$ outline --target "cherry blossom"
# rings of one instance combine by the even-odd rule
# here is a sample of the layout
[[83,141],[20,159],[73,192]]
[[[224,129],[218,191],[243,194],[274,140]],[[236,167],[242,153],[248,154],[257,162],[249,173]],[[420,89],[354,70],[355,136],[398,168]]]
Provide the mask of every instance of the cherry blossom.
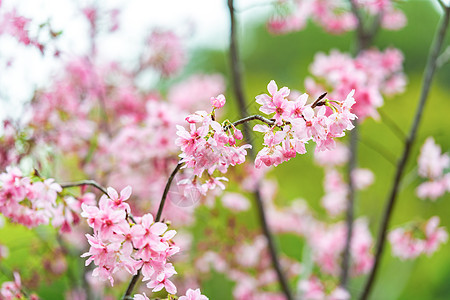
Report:
[[183,67],[186,62],[186,56],[180,38],[173,31],[154,30],[148,38],[148,44],[150,47],[150,55],[147,59],[146,63],[160,72],[164,76],[170,76],[178,72]]
[[390,241],[392,249],[392,255],[398,257],[403,260],[413,259],[422,254],[432,255],[439,247],[442,243],[446,243],[448,239],[448,232],[443,228],[438,226],[440,221],[439,217],[435,216],[428,220],[425,224],[421,224],[421,226],[415,226],[411,228],[406,227],[404,228],[400,227],[393,230],[389,233],[388,240]]
[[[278,5],[283,6],[287,6],[279,11],[288,11],[288,13],[276,14],[268,21],[267,25],[269,32],[276,34],[283,34],[304,29],[309,19],[311,19],[329,33],[335,34],[339,34],[356,29],[358,21],[351,11],[348,3],[342,0],[303,0],[285,1],[280,0]],[[395,8],[392,1],[356,1],[356,5],[370,16],[381,15],[381,26],[386,29],[391,30],[396,30],[400,29],[406,25],[406,18],[402,11]],[[292,2],[292,8],[285,4],[287,2]]]
[[450,166],[450,157],[448,153],[441,154],[441,150],[440,146],[436,144],[433,138],[428,137],[421,149],[418,159],[418,175],[429,180],[419,185],[416,191],[418,197],[422,199],[428,198],[434,200],[441,196],[450,190],[450,174],[445,174],[444,170]]
[[[180,163],[184,163],[183,168],[189,168],[193,170],[193,178],[180,181],[179,184],[190,184],[201,194],[205,195],[206,191],[217,186],[224,187],[220,182],[211,178],[216,170],[222,173],[226,173],[229,166],[233,166],[244,163],[247,149],[252,147],[249,145],[238,146],[235,141],[243,138],[242,133],[233,125],[227,120],[222,124],[215,121],[214,114],[209,114],[205,111],[197,111],[196,113],[188,116],[186,120],[189,124],[189,131],[177,124],[177,133],[178,137],[175,142],[181,149],[182,153],[179,155],[181,159]],[[221,100],[214,100],[213,105],[217,105],[217,101],[223,105],[225,99],[222,95],[216,98]],[[205,171],[210,180],[203,180],[206,184],[199,184],[199,180],[204,175]],[[196,124],[200,124],[199,128]]]
[[[283,162],[295,157],[297,153],[302,154],[306,153],[305,144],[311,139],[317,143],[316,151],[323,151],[327,149],[332,149],[336,146],[333,138],[343,136],[345,130],[350,130],[354,127],[352,122],[357,117],[350,111],[355,101],[353,97],[354,91],[350,92],[344,101],[340,102],[326,99],[322,101],[317,100],[315,104],[306,104],[308,96],[305,94],[300,95],[297,100],[292,101],[288,99],[290,91],[286,86],[279,90],[275,82],[271,81],[267,87],[270,95],[263,94],[256,97],[256,102],[263,106],[259,109],[266,114],[276,114],[272,117],[275,121],[274,126],[262,125],[256,125],[253,130],[264,133],[264,148],[259,152],[255,161],[255,166],[258,168],[263,165],[270,166],[276,166]],[[333,112],[327,116],[325,107],[329,107]]]
[[[16,272],[14,272],[14,281],[12,282],[3,282],[3,283],[0,289],[0,293],[1,299],[7,300],[20,299],[21,299],[26,296],[22,293],[22,285],[20,275]],[[32,299],[38,299],[36,296],[32,296]]]
[[309,279],[300,281],[298,285],[303,297],[303,299],[308,300],[319,300],[317,299],[326,300],[346,300],[350,299],[350,294],[344,289],[340,287],[337,287],[328,294],[322,282],[315,276],[311,276]]
[[201,294],[201,293],[200,289],[192,290],[193,289],[188,289],[185,296],[183,296],[179,297],[179,300],[208,300],[209,298]]
[[144,276],[143,280],[148,281],[147,286],[157,292],[163,288],[172,294],[176,294],[176,288],[169,278],[176,273],[172,264],[168,263],[168,259],[180,250],[171,240],[177,232],[169,229],[165,223],[155,222],[151,214],[146,214],[141,217],[129,218],[130,208],[124,201],[130,197],[132,188],[128,186],[121,191],[120,195],[111,187],[107,188],[108,194],[101,197],[98,207],[94,205],[82,204],[82,211],[81,216],[86,218],[89,225],[94,231],[93,235],[86,235],[90,246],[90,250],[81,256],[87,257],[86,266],[93,262],[97,266],[93,272],[93,276],[98,277],[102,280],[109,280],[111,285],[115,284],[113,274],[124,269],[134,276],[140,268]]
[[73,197],[60,195],[62,188],[54,179],[43,179],[35,175],[31,176],[24,176],[21,170],[16,167],[7,167],[5,172],[0,174],[0,212],[13,222],[19,223],[30,228],[43,224],[51,224],[56,227],[60,227],[60,232],[70,232],[71,226],[77,224],[79,220],[78,212],[80,208],[73,204]]
[[389,96],[403,92],[406,83],[406,79],[402,72],[403,54],[398,50],[393,48],[389,48],[382,52],[374,48],[363,51],[354,59],[349,55],[336,50],[332,50],[329,55],[322,53],[316,54],[314,61],[310,67],[311,72],[315,78],[308,77],[305,81],[306,88],[311,94],[318,96],[325,88],[329,93],[329,98],[343,99],[353,88],[355,90],[354,99],[356,101],[352,107],[352,111],[361,121],[368,117],[379,118],[377,109],[383,105],[383,101],[382,93]]
[[224,207],[228,208],[233,211],[239,212],[240,211],[247,211],[250,207],[250,203],[248,199],[244,196],[238,193],[234,193],[228,192],[223,195],[221,200]]

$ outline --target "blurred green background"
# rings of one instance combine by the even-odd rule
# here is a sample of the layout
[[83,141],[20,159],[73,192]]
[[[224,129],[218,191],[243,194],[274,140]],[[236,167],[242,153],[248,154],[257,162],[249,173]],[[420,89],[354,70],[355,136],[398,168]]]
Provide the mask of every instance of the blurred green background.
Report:
[[[310,23],[304,31],[281,36],[269,35],[263,23],[247,22],[240,24],[239,36],[240,50],[244,65],[244,84],[249,106],[249,113],[257,113],[259,107],[252,102],[255,96],[265,92],[267,83],[273,79],[280,85],[303,91],[304,78],[308,75],[308,68],[317,52],[329,53],[330,49],[335,48],[345,52],[354,52],[354,33],[332,36]],[[424,220],[434,215],[440,216],[442,225],[450,229],[450,198],[449,193],[434,202],[420,200],[415,195],[415,189],[421,181],[417,176],[416,163],[420,147],[428,136],[433,136],[445,152],[450,150],[450,63],[437,72],[425,110],[423,118],[401,187],[401,191],[391,223],[391,227],[413,220]],[[404,70],[409,78],[406,93],[387,100],[381,111],[392,119],[406,134],[409,130],[420,92],[422,76],[428,52],[439,18],[439,13],[430,1],[404,1],[398,6],[407,14],[408,25],[400,31],[381,31],[375,41],[375,45],[381,49],[391,46],[401,49],[405,56]],[[448,242],[432,257],[421,257],[415,261],[403,262],[389,255],[391,249],[386,249],[378,279],[371,300],[422,300],[426,299],[441,300],[450,299],[450,246]],[[402,142],[396,137],[391,128],[380,121],[365,120],[360,129],[361,139],[367,142],[359,144],[359,166],[373,170],[376,176],[375,183],[367,190],[358,194],[356,210],[358,216],[368,216],[372,232],[376,233],[384,204],[392,182],[395,166],[366,143],[378,144],[397,159],[402,151]],[[308,153],[276,168],[269,176],[278,179],[280,185],[277,204],[287,204],[295,198],[303,198],[325,218],[325,213],[319,204],[323,193],[323,170],[313,163],[311,146]],[[0,242],[10,246],[11,256],[3,262],[5,266],[24,269],[23,276],[30,278],[33,274],[27,274],[27,266],[36,267],[37,258],[47,251],[45,243],[32,241],[46,240],[51,245],[57,244],[50,229],[31,232],[20,226],[8,225],[0,230]],[[228,55],[225,51],[206,49],[196,49],[192,55],[184,76],[201,71],[205,72],[229,74]],[[201,286],[204,293],[214,300],[231,298],[231,283],[222,275],[214,274]],[[60,299],[71,278],[64,277],[57,279],[47,278],[45,285],[36,290],[43,299]],[[277,236],[278,244],[284,253],[292,257],[301,257],[302,246],[298,238],[289,235]],[[365,278],[358,278],[351,282],[350,291],[357,296]],[[69,262],[69,267],[77,272],[83,268],[84,260],[80,258]],[[256,228],[256,216],[252,211],[242,216]],[[231,88],[231,80],[228,79],[227,99],[229,103],[235,103]],[[230,120],[237,119],[239,115],[235,106],[226,113]],[[211,223],[206,222],[195,225],[196,233]],[[219,220],[213,226],[218,227],[227,225]],[[448,34],[443,47],[449,46],[450,38]],[[0,282],[8,278],[0,274]],[[203,238],[197,233],[195,240]],[[34,244],[40,244],[37,250]]]

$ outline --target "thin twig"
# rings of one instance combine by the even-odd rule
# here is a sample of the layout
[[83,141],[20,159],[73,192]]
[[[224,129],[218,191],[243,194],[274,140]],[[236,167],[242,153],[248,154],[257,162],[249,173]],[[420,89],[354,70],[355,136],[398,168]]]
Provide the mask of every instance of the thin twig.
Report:
[[[242,117],[248,115],[243,88],[243,84],[241,69],[241,63],[238,54],[236,31],[237,26],[235,17],[234,4],[233,0],[228,0],[228,4],[230,19],[230,47],[229,51],[230,57],[230,65],[232,72],[232,76],[234,91],[238,104],[241,116]],[[267,223],[264,207],[264,205],[259,192],[259,186],[257,186],[255,190],[254,195],[257,206],[259,218],[263,233],[266,238],[273,266],[276,272],[280,286],[287,300],[293,299],[288,282],[282,272],[278,256],[277,250]],[[250,128],[247,122],[243,122],[244,126],[243,130],[246,142],[253,146],[252,143]],[[249,149],[249,156],[253,161],[255,158],[254,147]],[[263,121],[266,118],[254,118]]]
[[96,188],[106,195],[108,195],[106,188],[105,188],[93,180],[84,180],[75,182],[68,183],[64,183],[60,184],[62,188],[67,188],[81,186],[87,185],[92,186]]
[[416,137],[417,131],[423,112],[424,108],[430,89],[432,81],[436,68],[436,62],[442,47],[442,44],[448,27],[450,16],[450,8],[447,7],[441,23],[437,32],[436,33],[433,44],[431,48],[425,71],[425,76],[423,80],[422,91],[420,96],[418,105],[412,125],[408,136],[405,142],[403,153],[399,161],[391,190],[385,207],[382,221],[380,227],[376,244],[376,249],[374,263],[360,298],[362,300],[367,299],[370,293],[377,274],[386,239],[389,223],[397,197],[398,192],[401,179],[408,160],[411,149]]
[[184,163],[179,162],[174,169],[170,175],[166,184],[160,203],[157,214],[155,220],[155,222],[159,222],[161,218],[162,213],[164,208],[165,203],[171,184],[175,176],[181,168],[183,164]]
[[[275,125],[275,121],[270,119],[268,119],[260,115],[250,115],[252,116],[245,117],[236,121],[232,123],[234,127],[235,126],[239,126],[238,125],[246,123],[253,120],[259,120],[265,123],[270,126]],[[227,127],[223,129],[226,131],[229,128]]]

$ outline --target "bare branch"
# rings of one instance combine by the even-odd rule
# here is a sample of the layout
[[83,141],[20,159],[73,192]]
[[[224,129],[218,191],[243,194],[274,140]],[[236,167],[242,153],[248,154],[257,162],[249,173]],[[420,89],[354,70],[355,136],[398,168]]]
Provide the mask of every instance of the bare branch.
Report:
[[87,185],[92,186],[96,188],[106,195],[108,195],[106,188],[105,188],[93,180],[83,180],[81,181],[74,182],[68,183],[64,183],[60,184],[62,188],[68,188],[72,187],[83,186]]

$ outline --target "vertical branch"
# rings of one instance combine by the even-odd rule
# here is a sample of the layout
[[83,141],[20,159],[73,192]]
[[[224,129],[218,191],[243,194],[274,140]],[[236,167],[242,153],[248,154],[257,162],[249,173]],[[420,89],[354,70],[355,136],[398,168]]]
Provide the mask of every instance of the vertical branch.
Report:
[[[355,128],[350,133],[350,146],[349,144],[350,154],[347,172],[348,192],[348,198],[346,212],[346,228],[347,228],[345,245],[342,260],[340,279],[340,284],[343,288],[347,288],[351,256],[351,248],[353,228],[354,218],[355,194],[355,190],[352,178],[353,171],[357,166],[357,158],[358,150],[357,146],[358,138],[358,124],[355,120]],[[356,4],[355,0],[349,0],[351,7],[353,13],[357,19],[356,40],[357,45],[356,50],[357,55],[362,51],[368,48],[372,42],[379,28],[379,20],[380,16],[377,17],[369,30],[364,29],[363,17]]]
[[[241,63],[239,59],[236,32],[236,23],[234,5],[233,0],[228,0],[228,5],[230,17],[230,47],[229,51],[230,57],[230,64],[232,76],[234,92],[237,100],[241,116],[244,117],[248,115],[247,110],[246,103],[243,90],[242,81]],[[276,272],[280,286],[287,300],[293,299],[288,282],[282,272],[276,247],[267,222],[264,206],[259,190],[259,186],[257,186],[254,195],[257,206],[258,214],[263,233],[266,238],[273,266]],[[243,127],[244,136],[247,143],[253,146],[252,144],[250,128],[248,123],[243,123],[244,129]],[[255,158],[254,146],[249,151],[249,156],[253,161]]]
[[360,298],[362,300],[367,299],[370,293],[377,274],[386,239],[389,223],[396,201],[399,189],[399,185],[407,163],[411,149],[416,137],[418,127],[420,122],[436,68],[436,62],[442,47],[443,42],[449,24],[450,14],[450,7],[443,6],[444,10],[444,15],[431,47],[427,63],[418,105],[412,125],[408,136],[405,142],[402,155],[398,163],[392,187],[385,206],[382,222],[381,222],[376,244],[376,250],[374,264],[367,280]]
[[[237,100],[241,118],[247,116],[248,116],[247,108],[242,82],[243,82],[242,75],[242,70],[241,61],[239,57],[237,42],[237,38],[236,29],[237,27],[235,13],[233,0],[228,0],[228,4],[230,17],[230,46],[229,51],[230,67],[231,69],[234,93]],[[243,126],[244,140],[245,138],[246,143],[251,144],[251,132],[250,127],[248,123],[244,123]],[[250,157],[254,159],[255,155],[253,148],[248,149]]]
[[347,287],[349,274],[349,269],[351,257],[351,245],[353,228],[354,218],[355,189],[352,178],[352,174],[357,165],[357,160],[358,128],[358,124],[356,121],[355,127],[350,133],[350,154],[348,166],[347,170],[348,192],[348,200],[346,210],[346,228],[347,228],[345,245],[343,254],[341,270],[340,281],[340,285],[345,288]]

